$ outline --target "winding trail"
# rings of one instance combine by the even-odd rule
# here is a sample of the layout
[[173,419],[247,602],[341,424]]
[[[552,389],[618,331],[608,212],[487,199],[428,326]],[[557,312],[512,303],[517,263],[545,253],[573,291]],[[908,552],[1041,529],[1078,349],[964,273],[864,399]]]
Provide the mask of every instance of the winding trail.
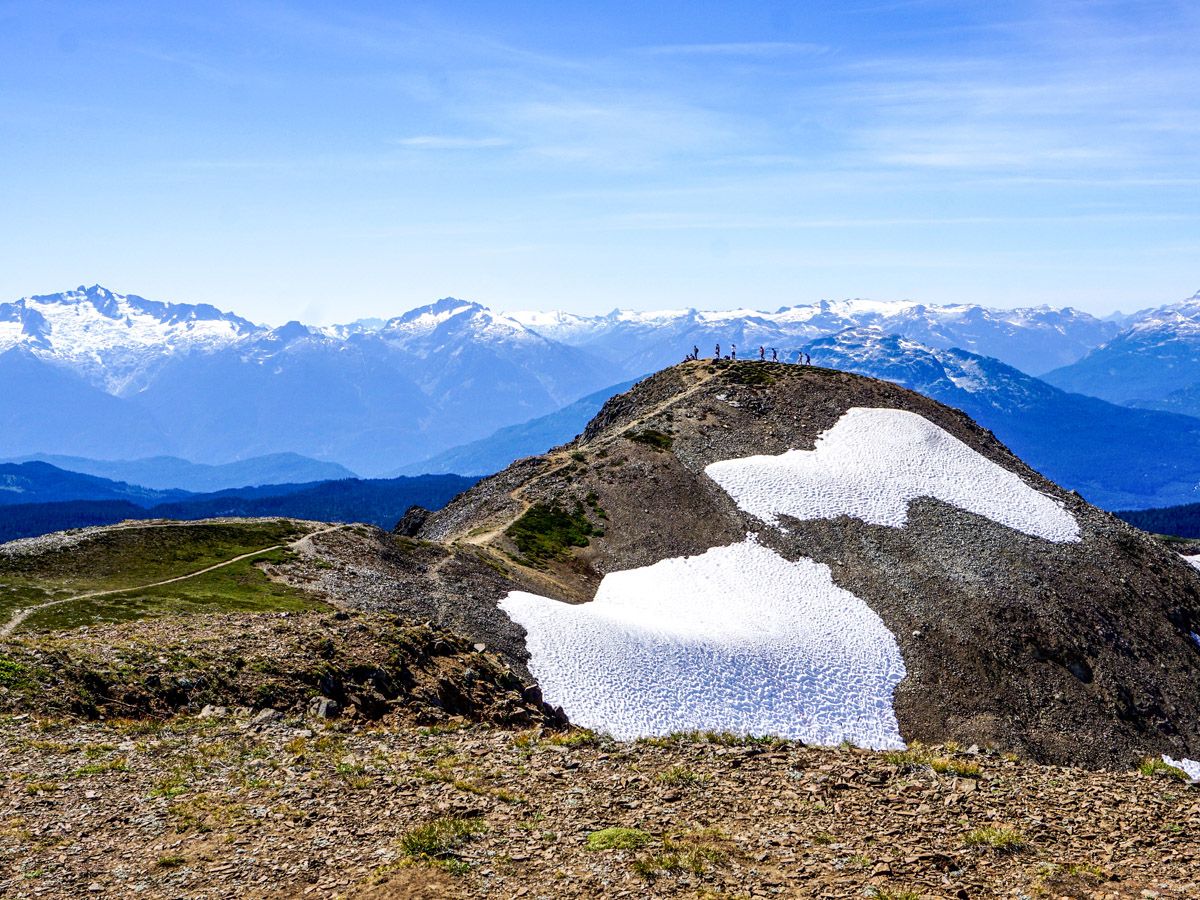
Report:
[[[294,541],[274,545],[246,553],[199,570],[152,583],[73,595],[18,609],[0,629],[0,638],[7,637],[29,617],[40,610],[72,602],[155,588],[187,580],[272,551],[286,548],[295,549],[306,542],[311,548],[311,538],[341,529],[345,525],[335,525],[304,534]],[[164,527],[160,525],[151,525],[145,527]],[[128,528],[134,526],[122,526]]]
[[[459,542],[487,548],[504,531],[533,505],[524,495],[526,491],[542,480],[561,471],[572,462],[569,457],[570,450],[563,449],[544,454],[550,464],[549,468],[533,476],[509,493],[510,498],[518,505],[519,509],[515,516],[503,520],[494,526],[458,537],[450,538],[450,542]],[[700,371],[694,384],[678,394],[673,395],[651,407],[623,427],[622,434],[644,423],[696,393],[712,380],[715,376],[704,371]],[[589,448],[589,443],[583,443],[573,449]]]

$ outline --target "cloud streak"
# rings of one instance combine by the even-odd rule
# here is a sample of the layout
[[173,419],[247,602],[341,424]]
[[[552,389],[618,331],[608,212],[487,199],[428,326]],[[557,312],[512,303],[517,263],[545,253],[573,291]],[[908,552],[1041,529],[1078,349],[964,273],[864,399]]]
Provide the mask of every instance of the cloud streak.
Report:
[[396,145],[408,148],[424,150],[465,150],[501,148],[511,146],[512,142],[508,139],[497,137],[467,137],[447,135],[417,135],[394,140]]

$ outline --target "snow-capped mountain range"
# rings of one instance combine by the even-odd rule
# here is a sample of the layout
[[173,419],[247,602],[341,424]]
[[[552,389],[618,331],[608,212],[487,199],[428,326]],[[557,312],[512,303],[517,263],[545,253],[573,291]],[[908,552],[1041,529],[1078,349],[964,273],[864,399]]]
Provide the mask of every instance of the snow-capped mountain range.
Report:
[[136,387],[137,380],[160,356],[183,352],[216,350],[245,339],[260,330],[253,323],[209,305],[173,304],[147,300],[135,295],[120,295],[98,285],[55,294],[31,296],[0,305],[0,353],[15,346],[27,347],[37,356],[65,363],[115,395]]
[[774,313],[743,309],[709,312],[692,309],[643,312],[615,310],[607,315],[588,317],[555,312],[514,312],[511,317],[549,337],[588,350],[630,370],[651,371],[678,360],[680,346],[699,345],[702,354],[710,354],[718,341],[727,353],[730,343],[737,343],[744,356],[756,352],[758,346],[792,348],[807,340],[850,328],[873,326],[941,348],[959,347],[1001,359],[1034,374],[1072,362],[1119,331],[1119,321],[1103,320],[1071,308],[1039,307],[1001,310],[966,304],[938,306],[908,301],[879,301],[855,299],[778,308]]
[[1199,292],[1190,299],[1174,305],[1141,311],[1130,317],[1122,331],[1075,362],[1048,373],[1045,379],[1066,390],[1091,394],[1119,403],[1200,415],[1200,296]]
[[[696,345],[707,356],[719,342],[726,353],[736,343],[743,357],[756,355],[759,344],[780,349],[781,356],[811,341],[850,329],[873,328],[939,350],[958,348],[999,360],[1024,372],[1068,372],[1106,354],[1176,341],[1185,357],[1200,335],[1200,298],[1137,314],[1126,321],[1104,320],[1070,308],[991,309],[969,304],[938,306],[906,301],[843,300],[777,308],[773,313],[747,309],[713,312],[691,309],[584,316],[561,312],[496,312],[477,303],[449,298],[388,318],[320,328],[293,321],[275,328],[257,324],[215,306],[163,303],[94,286],[55,294],[31,296],[0,305],[0,457],[52,453],[115,459],[168,453],[207,464],[291,451],[340,463],[366,475],[389,471],[520,422],[550,413],[585,395],[676,362]],[[1141,392],[1131,400],[1165,403],[1166,393]],[[1104,378],[1075,390],[1104,391]]]

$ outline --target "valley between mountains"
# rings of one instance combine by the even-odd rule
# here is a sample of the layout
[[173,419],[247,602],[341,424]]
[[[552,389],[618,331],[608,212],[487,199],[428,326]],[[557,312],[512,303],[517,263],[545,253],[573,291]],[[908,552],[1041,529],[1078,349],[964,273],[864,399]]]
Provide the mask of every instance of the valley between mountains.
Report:
[[0,607],[8,624],[0,646],[0,747],[7,773],[0,799],[0,889],[6,896],[695,897],[1191,897],[1198,891],[1200,792],[1200,572],[1172,547],[1046,479],[965,414],[893,383],[818,366],[703,360],[669,367],[607,401],[576,439],[488,476],[436,511],[411,507],[393,530],[281,518],[125,524],[33,537],[0,545]]

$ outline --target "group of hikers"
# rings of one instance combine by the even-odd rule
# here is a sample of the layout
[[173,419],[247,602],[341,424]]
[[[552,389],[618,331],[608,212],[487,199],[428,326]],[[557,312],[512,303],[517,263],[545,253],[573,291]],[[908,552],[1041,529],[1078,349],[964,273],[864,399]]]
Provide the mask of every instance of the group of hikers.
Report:
[[[737,361],[737,347],[736,343],[730,345],[730,352],[722,358],[721,343],[716,343],[713,359],[718,360],[723,359]],[[771,362],[779,362],[778,352],[777,348],[768,348],[762,345],[758,349],[758,359],[766,362],[768,349]],[[811,365],[811,356],[803,352],[798,352],[796,363],[803,365]],[[695,361],[700,359],[699,352],[699,347],[694,345],[691,353],[684,357],[684,361]]]

